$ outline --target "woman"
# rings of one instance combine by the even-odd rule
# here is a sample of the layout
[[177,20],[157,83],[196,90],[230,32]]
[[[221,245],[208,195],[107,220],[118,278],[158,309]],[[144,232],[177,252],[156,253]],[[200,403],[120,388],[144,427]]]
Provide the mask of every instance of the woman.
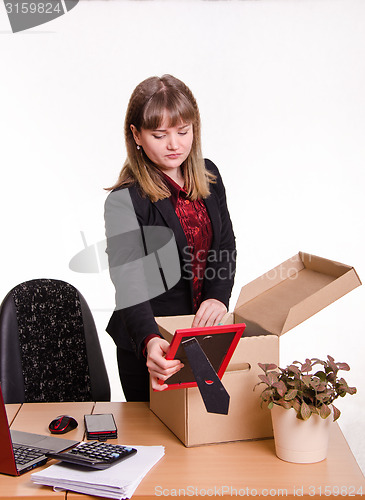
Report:
[[[217,325],[227,311],[235,274],[235,239],[227,206],[224,187],[216,165],[202,157],[201,151],[199,110],[193,94],[185,84],[171,75],[149,78],[138,85],[130,98],[125,120],[125,134],[127,158],[116,184],[112,187],[105,206],[107,249],[111,278],[116,288],[116,308],[106,329],[116,342],[118,365],[121,382],[127,401],[149,401],[149,375],[153,390],[164,390],[167,386],[163,382],[183,366],[179,361],[164,359],[169,345],[161,336],[154,317],[194,314],[193,327]],[[151,263],[156,257],[161,275],[152,272]],[[146,228],[154,231],[152,243],[146,242]],[[167,268],[175,278],[168,280],[163,274]],[[165,230],[173,236],[168,243]],[[165,288],[157,288],[162,279]],[[172,272],[177,261],[178,273]],[[169,248],[168,257],[164,252],[164,248]]]

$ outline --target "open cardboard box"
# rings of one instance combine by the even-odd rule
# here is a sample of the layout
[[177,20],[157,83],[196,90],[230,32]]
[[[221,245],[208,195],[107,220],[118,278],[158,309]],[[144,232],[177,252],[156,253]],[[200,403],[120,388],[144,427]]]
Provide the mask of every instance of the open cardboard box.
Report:
[[[187,388],[157,392],[151,390],[150,408],[175,434],[187,446],[192,446],[211,443],[272,437],[270,411],[260,407],[260,390],[252,390],[259,380],[258,376],[261,372],[257,363],[272,363],[279,364],[279,337],[305,320],[361,284],[359,277],[353,267],[304,253],[299,253],[250,283],[242,287],[234,312],[225,314],[222,324],[246,323],[246,330],[236,349],[224,375],[222,381],[231,398],[228,416],[207,413],[198,388]],[[163,317],[156,318],[161,334],[170,342],[176,329],[191,327],[193,318],[189,316]]]

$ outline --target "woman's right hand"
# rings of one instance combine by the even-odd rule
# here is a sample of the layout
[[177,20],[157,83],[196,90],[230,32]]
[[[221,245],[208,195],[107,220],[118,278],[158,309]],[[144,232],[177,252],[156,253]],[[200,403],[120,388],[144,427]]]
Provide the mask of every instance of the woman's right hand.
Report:
[[169,386],[166,384],[161,384],[160,381],[164,381],[172,375],[178,372],[184,365],[178,360],[166,360],[165,358],[170,344],[166,340],[159,337],[153,337],[147,344],[147,367],[150,374],[152,389],[160,391],[164,390]]

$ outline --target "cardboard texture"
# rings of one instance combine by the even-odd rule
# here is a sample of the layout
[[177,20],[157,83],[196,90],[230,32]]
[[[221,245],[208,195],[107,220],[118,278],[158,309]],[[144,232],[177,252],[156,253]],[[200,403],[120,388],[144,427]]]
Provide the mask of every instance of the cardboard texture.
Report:
[[[285,333],[361,284],[359,277],[353,267],[305,253],[301,252],[250,283],[242,287],[234,312],[225,314],[222,324],[246,323],[246,330],[236,349],[224,375],[222,381],[231,397],[228,415],[207,414],[198,388],[187,388],[170,391],[156,392],[151,390],[150,408],[187,447],[205,444],[241,440],[267,438],[273,436],[270,411],[260,405],[260,390],[252,390],[259,381],[258,375],[262,373],[257,363],[272,363],[279,364],[279,337]],[[191,327],[193,316],[186,316],[164,317],[156,318],[161,334],[170,342],[176,329]]]

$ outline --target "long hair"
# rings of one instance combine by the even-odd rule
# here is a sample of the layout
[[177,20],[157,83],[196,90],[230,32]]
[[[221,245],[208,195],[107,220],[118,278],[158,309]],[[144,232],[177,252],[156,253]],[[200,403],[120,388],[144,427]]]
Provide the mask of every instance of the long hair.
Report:
[[130,98],[125,118],[124,129],[127,153],[127,158],[116,183],[109,190],[121,187],[126,187],[137,183],[143,195],[154,201],[161,199],[168,198],[171,194],[157,166],[147,157],[142,148],[137,149],[130,126],[132,123],[139,132],[143,129],[154,130],[161,126],[165,112],[169,120],[168,126],[173,127],[182,122],[192,124],[193,130],[193,140],[191,150],[187,158],[181,166],[185,184],[189,199],[205,198],[210,194],[209,183],[215,182],[215,176],[206,170],[201,150],[201,138],[200,115],[196,101],[190,89],[180,80],[170,75],[165,75],[161,77],[150,77],[139,84],[133,92]]

